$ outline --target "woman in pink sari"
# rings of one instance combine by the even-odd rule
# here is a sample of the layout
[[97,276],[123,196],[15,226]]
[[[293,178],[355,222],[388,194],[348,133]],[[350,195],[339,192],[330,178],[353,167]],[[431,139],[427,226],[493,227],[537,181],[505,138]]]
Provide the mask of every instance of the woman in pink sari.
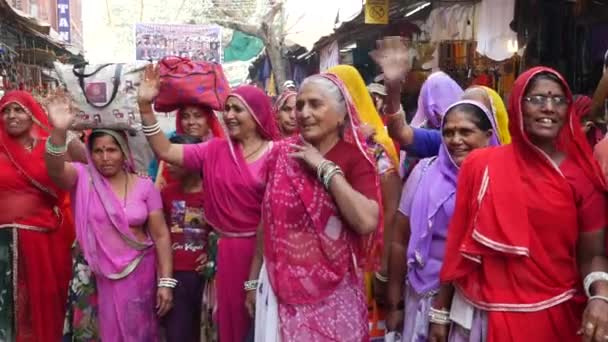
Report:
[[[75,115],[69,108],[69,100],[59,97],[49,104],[49,117],[54,128],[46,144],[46,162],[48,174],[58,187],[72,191],[72,195],[76,227],[77,249],[84,257],[75,273],[80,282],[72,280],[71,288],[92,290],[89,294],[97,294],[97,302],[91,300],[85,304],[93,307],[88,318],[74,317],[76,325],[68,338],[79,341],[92,341],[97,340],[123,342],[158,341],[158,318],[164,316],[172,307],[172,288],[178,283],[172,277],[172,255],[169,232],[165,223],[160,195],[150,179],[140,177],[132,171],[132,160],[124,133],[103,129],[94,129],[88,139],[88,164],[69,162],[65,159],[66,130],[72,125]],[[100,332],[88,335],[87,327]]]
[[259,273],[258,295],[256,301],[256,341],[369,341],[368,313],[361,272],[361,268],[369,265],[373,258],[378,262],[379,243],[382,237],[382,210],[378,175],[373,157],[368,153],[359,126],[359,117],[355,106],[344,84],[333,73],[311,76],[303,82],[297,101],[297,118],[302,136],[289,138],[277,144],[269,159],[269,181],[262,209],[264,226],[263,239],[259,238],[257,261],[263,255],[264,264],[260,270],[258,261],[252,264],[252,277]]
[[248,278],[255,247],[256,228],[260,225],[261,205],[266,185],[265,172],[268,155],[278,134],[269,98],[258,88],[251,86],[242,86],[234,90],[226,101],[223,120],[227,128],[229,139],[213,139],[207,142],[195,145],[185,145],[171,144],[162,132],[152,110],[152,102],[158,94],[160,82],[158,68],[148,65],[139,90],[139,102],[144,132],[159,160],[202,173],[203,185],[205,191],[204,210],[206,220],[220,236],[218,244],[216,284],[218,305],[217,317],[219,332],[219,340],[223,342],[242,342],[251,328],[251,318],[244,307],[245,297],[244,283]]

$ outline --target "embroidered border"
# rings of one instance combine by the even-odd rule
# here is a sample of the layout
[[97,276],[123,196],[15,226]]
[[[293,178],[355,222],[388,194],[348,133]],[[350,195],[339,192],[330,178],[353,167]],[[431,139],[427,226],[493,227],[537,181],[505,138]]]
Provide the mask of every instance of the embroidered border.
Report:
[[467,297],[461,287],[455,284],[455,286],[468,303],[479,309],[489,311],[516,312],[535,312],[544,310],[560,304],[572,298],[576,291],[574,288],[566,291],[561,294],[540,302],[525,304],[503,303],[474,302]]

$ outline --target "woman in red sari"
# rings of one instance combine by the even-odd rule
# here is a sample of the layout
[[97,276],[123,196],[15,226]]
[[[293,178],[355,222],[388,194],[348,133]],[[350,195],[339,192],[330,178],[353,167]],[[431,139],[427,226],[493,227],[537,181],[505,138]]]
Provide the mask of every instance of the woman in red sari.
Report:
[[6,94],[0,101],[0,176],[0,262],[0,341],[59,341],[62,335],[63,321],[71,263],[70,247],[74,239],[73,221],[67,206],[69,202],[67,195],[56,187],[47,175],[44,159],[45,149],[45,140],[48,136],[49,126],[46,114],[30,93],[20,91],[14,91]]
[[[360,266],[366,266],[374,252],[379,252],[375,243],[382,237],[382,210],[378,175],[373,157],[367,153],[365,142],[359,128],[359,117],[355,105],[342,81],[335,74],[328,73],[307,78],[299,90],[297,102],[297,119],[301,134],[278,143],[269,159],[269,180],[262,208],[263,232],[258,233],[258,253],[252,265],[251,279],[255,284],[259,274],[260,282],[257,287],[255,341],[369,341],[369,333],[367,307]],[[259,269],[263,249],[264,266]]]
[[[608,341],[608,264],[605,256],[606,200],[605,185],[600,171],[572,110],[572,95],[565,80],[554,70],[538,66],[522,74],[515,83],[510,100],[509,121],[512,144],[472,152],[462,165],[458,181],[456,205],[448,233],[444,264],[441,272],[442,288],[433,303],[430,333],[430,341],[446,341],[451,320],[450,341],[580,341],[582,332],[585,341]],[[585,279],[588,300],[582,291],[581,279]]]

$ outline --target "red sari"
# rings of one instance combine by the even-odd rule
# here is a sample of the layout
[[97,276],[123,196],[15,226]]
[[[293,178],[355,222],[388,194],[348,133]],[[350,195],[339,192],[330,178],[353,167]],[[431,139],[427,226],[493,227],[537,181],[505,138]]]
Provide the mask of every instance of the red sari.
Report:
[[585,299],[580,293],[581,283],[576,261],[576,243],[580,232],[603,229],[607,218],[596,214],[592,220],[587,217],[589,203],[596,206],[595,212],[605,210],[606,203],[603,178],[579,125],[569,107],[565,125],[558,136],[558,147],[566,156],[566,160],[558,166],[530,142],[523,129],[522,102],[526,88],[534,76],[542,72],[549,72],[559,77],[571,101],[572,96],[564,79],[552,69],[539,67],[522,74],[514,84],[509,113],[510,132],[513,139],[512,144],[473,152],[462,165],[458,182],[456,208],[450,225],[441,277],[442,282],[452,282],[458,291],[475,307],[488,312],[488,341],[576,341]]
[[13,238],[13,246],[14,310],[14,323],[17,341],[60,341],[62,334],[68,283],[71,276],[71,260],[70,249],[74,239],[74,227],[69,208],[69,199],[66,193],[59,190],[48,177],[44,161],[45,145],[49,126],[46,115],[41,107],[28,92],[14,91],[6,94],[0,101],[0,113],[8,104],[17,103],[31,115],[34,122],[30,133],[37,141],[32,151],[28,152],[21,144],[7,134],[3,121],[0,121],[0,207],[5,209],[0,212],[0,229],[11,229]]

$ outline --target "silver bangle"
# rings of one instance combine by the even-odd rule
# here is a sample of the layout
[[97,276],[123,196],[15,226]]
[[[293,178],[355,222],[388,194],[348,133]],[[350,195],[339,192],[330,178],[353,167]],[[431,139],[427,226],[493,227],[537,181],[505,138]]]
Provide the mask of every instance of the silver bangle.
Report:
[[329,191],[329,186],[332,178],[337,174],[339,174],[344,175],[342,170],[336,165],[334,167],[327,172],[325,174],[323,178],[323,184],[327,191],[328,189]]
[[595,300],[593,299],[598,299],[608,303],[608,297],[605,296],[595,295],[594,296],[590,296],[588,299],[588,301]]
[[258,280],[249,280],[244,282],[244,290],[247,292],[253,291],[257,290],[258,284]]
[[387,283],[389,280],[388,276],[385,276],[383,275],[379,272],[375,272],[375,278],[379,281],[385,283]]
[[429,320],[432,323],[442,325],[450,325],[451,321],[449,317],[449,312],[445,310],[441,310],[431,307],[428,314]]
[[174,288],[177,286],[178,282],[176,279],[172,278],[160,278],[159,280],[158,287],[161,288]]
[[161,132],[161,127],[159,122],[157,120],[157,122],[151,125],[144,125],[142,126],[142,130],[145,136],[152,136],[157,134]]
[[608,281],[608,272],[590,272],[584,279],[584,287],[587,297],[591,297],[591,295],[590,290],[593,283],[597,281]]
[[323,177],[326,170],[331,164],[334,164],[330,161],[325,159],[318,165],[317,170],[317,177],[319,180],[319,181],[323,182]]

